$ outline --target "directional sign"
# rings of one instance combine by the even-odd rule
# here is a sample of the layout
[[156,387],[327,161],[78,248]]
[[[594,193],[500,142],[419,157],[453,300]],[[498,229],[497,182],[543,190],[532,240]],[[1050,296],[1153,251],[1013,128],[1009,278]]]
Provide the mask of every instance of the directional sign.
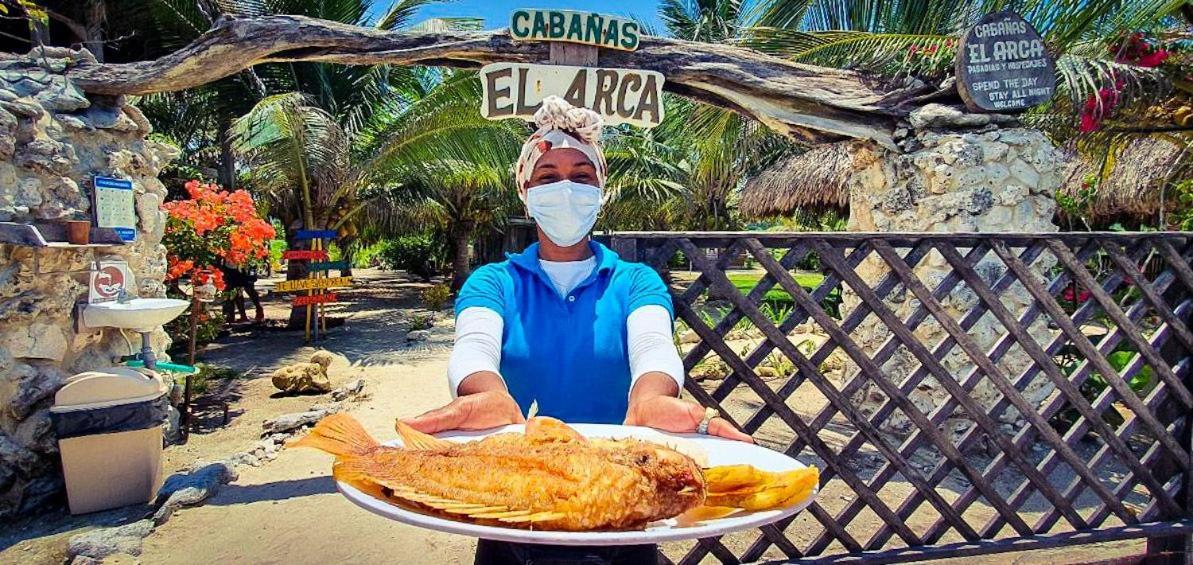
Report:
[[574,106],[590,108],[603,116],[607,125],[627,123],[647,128],[656,126],[663,120],[662,88],[665,80],[661,73],[641,70],[513,63],[494,63],[481,68],[483,95],[481,112],[484,117],[496,120],[517,117],[530,120],[541,105],[542,100],[549,95],[559,96]]
[[323,271],[335,269],[339,269],[342,270],[347,268],[347,261],[327,261],[325,262],[313,262],[308,264],[307,267],[308,271]]
[[303,306],[327,303],[338,302],[338,296],[334,293],[326,293],[328,294],[306,295],[300,295],[295,297],[292,302],[293,306]]
[[296,240],[327,239],[335,239],[337,235],[337,230],[297,230],[294,236]]
[[283,259],[292,260],[324,260],[328,258],[327,250],[288,250],[283,253]]
[[525,9],[512,12],[509,29],[511,37],[518,40],[562,41],[619,50],[632,51],[638,47],[640,30],[638,23],[627,18],[595,13],[564,10],[536,10]]
[[347,287],[351,286],[352,277],[330,277],[326,278],[310,278],[284,281],[277,284],[274,288],[275,291],[282,292],[288,292],[338,287]]

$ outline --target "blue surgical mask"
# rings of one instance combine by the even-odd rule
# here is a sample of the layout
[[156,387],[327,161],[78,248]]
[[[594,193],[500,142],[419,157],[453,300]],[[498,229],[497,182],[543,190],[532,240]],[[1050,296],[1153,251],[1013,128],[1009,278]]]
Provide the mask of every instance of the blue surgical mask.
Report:
[[549,239],[559,246],[567,247],[577,244],[590,232],[594,225],[602,204],[602,190],[595,186],[564,180],[530,188],[526,194],[526,204],[529,212]]

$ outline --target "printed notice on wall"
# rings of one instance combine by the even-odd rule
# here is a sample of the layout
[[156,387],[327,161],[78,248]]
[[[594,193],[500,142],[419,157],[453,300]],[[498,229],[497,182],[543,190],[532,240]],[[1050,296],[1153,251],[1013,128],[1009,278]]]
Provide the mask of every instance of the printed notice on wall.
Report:
[[96,176],[94,180],[95,217],[97,227],[114,229],[121,239],[125,241],[134,241],[136,237],[136,227],[135,198],[132,184],[130,180]]
[[960,95],[971,111],[1014,112],[1021,111],[1051,99],[1055,91],[1054,61],[1047,51],[1044,43],[1035,28],[1014,12],[1004,11],[985,16],[965,34],[958,49],[956,60],[956,73]]

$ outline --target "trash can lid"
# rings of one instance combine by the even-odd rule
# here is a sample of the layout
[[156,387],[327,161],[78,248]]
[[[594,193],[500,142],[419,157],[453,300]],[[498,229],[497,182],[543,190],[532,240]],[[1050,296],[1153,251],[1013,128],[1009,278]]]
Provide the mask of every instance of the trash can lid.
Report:
[[80,373],[71,377],[55,395],[55,404],[50,410],[54,412],[71,411],[92,408],[98,408],[140,402],[154,399],[166,393],[167,389],[164,383],[151,373],[123,367],[112,367],[98,370]]

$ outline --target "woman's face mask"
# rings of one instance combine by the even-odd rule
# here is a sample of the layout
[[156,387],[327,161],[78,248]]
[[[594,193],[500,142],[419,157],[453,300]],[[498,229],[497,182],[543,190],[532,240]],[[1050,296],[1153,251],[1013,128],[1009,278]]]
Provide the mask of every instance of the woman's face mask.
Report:
[[529,212],[549,239],[560,247],[568,247],[579,243],[593,228],[601,208],[602,190],[598,187],[569,180],[562,180],[529,188],[526,194],[526,204]]

